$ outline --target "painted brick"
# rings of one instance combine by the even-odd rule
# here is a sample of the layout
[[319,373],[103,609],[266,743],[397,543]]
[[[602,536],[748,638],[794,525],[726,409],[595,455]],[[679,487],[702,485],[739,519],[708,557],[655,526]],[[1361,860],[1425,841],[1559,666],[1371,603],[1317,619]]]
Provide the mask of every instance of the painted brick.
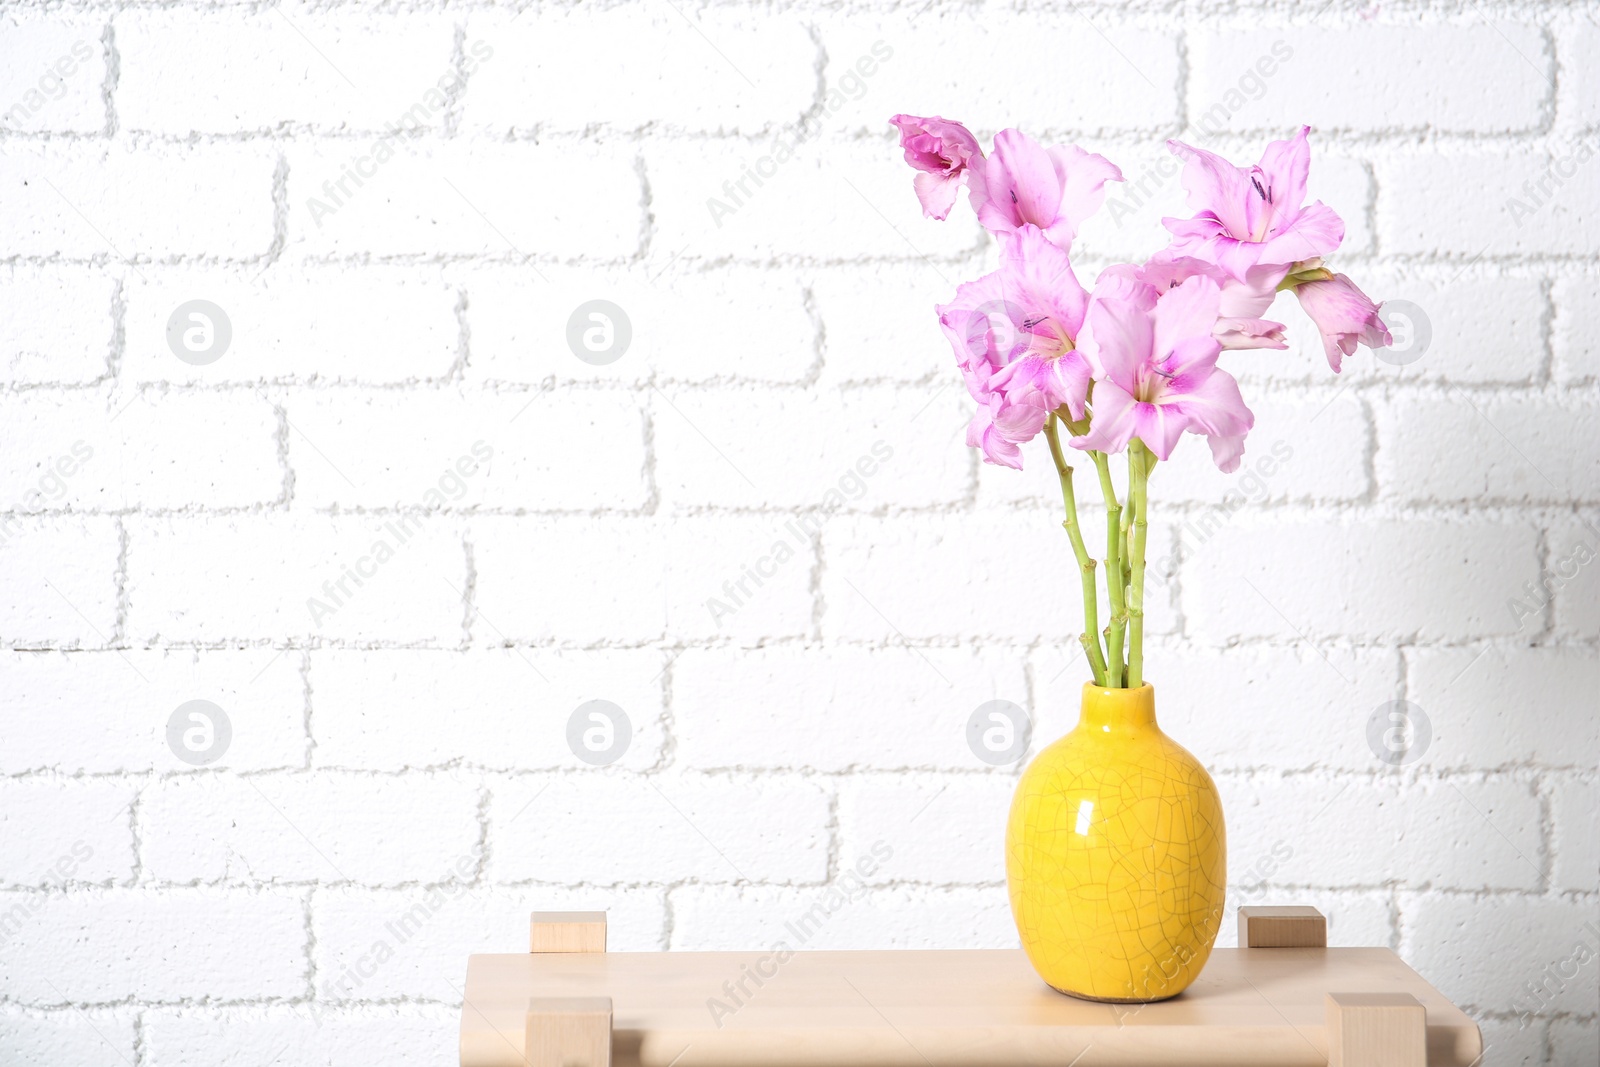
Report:
[[[1507,1067],[1539,1067],[1546,1063],[1545,1052],[1548,1024],[1537,1018],[1528,1021],[1485,1018],[1481,1014],[1474,1021],[1478,1024],[1483,1043],[1483,1062],[1501,1064]],[[1554,1060],[1548,1062],[1561,1063],[1565,1061]],[[1573,1060],[1575,1066],[1583,1061]]]
[[1584,705],[1600,687],[1600,659],[1591,648],[1485,648],[1418,649],[1410,653],[1408,696],[1429,716],[1433,742],[1420,758],[1431,766],[1489,768],[1516,765],[1551,767],[1593,765],[1593,753],[1600,750],[1600,722],[1563,714],[1564,709]]
[[[746,380],[767,383],[799,383],[811,373],[817,361],[817,329],[807,311],[805,290],[787,271],[772,271],[753,289],[745,277],[724,272],[688,273],[668,260],[648,267],[542,267],[536,276],[522,270],[484,270],[466,278],[471,345],[468,378],[513,382],[596,381],[637,387],[653,378],[664,381]],[[629,345],[614,362],[595,364],[587,359],[604,357],[583,346],[583,331],[601,326],[584,306],[599,298],[617,306],[625,317]],[[612,322],[610,340],[597,333],[594,343],[603,346],[618,342],[622,322]],[[568,334],[575,324],[580,332],[576,349]]]
[[1553,287],[1553,300],[1555,307],[1552,344],[1555,355],[1554,375],[1558,381],[1569,384],[1588,384],[1600,377],[1600,279],[1575,277],[1558,280]]
[[133,840],[129,810],[135,796],[133,784],[111,780],[76,781],[48,778],[7,779],[0,787],[0,825],[7,829],[0,837],[0,880],[8,885],[37,886],[89,883],[107,884],[132,878],[134,871]]
[[1396,884],[1403,887],[1465,890],[1502,889],[1536,890],[1541,885],[1539,803],[1528,786],[1512,782],[1430,781],[1404,785],[1364,778],[1329,779],[1309,776],[1244,778],[1219,773],[1217,781],[1227,815],[1230,871],[1244,871],[1277,851],[1293,852],[1270,876],[1275,884],[1357,888]]
[[[1213,771],[1240,770],[1265,764],[1288,769],[1336,768],[1369,771],[1383,769],[1366,740],[1366,720],[1376,709],[1400,694],[1400,659],[1391,651],[1370,649],[1245,646],[1226,651],[1157,641],[1146,648],[1146,678],[1156,687],[1158,713],[1163,729]],[[1076,725],[1087,668],[1079,650],[1062,647],[1038,650],[1030,660],[1041,741],[1047,743]]]
[[144,1013],[144,1057],[154,1067],[250,1067],[258,1065],[264,1049],[272,1051],[285,1063],[305,1064],[358,1062],[369,1057],[395,1067],[427,1067],[459,1056],[459,1008],[437,1005],[404,1004],[348,1008],[333,1013],[321,1004],[288,1006],[154,1008]]
[[10,460],[0,466],[0,497],[13,499],[26,510],[73,510],[176,509],[193,506],[236,508],[271,503],[283,493],[283,474],[277,458],[278,422],[270,403],[255,395],[190,393],[107,395],[96,392],[75,391],[63,393],[31,392],[8,397],[0,406],[0,452]]
[[[465,564],[459,533],[448,518],[410,513],[387,518],[375,516],[290,518],[286,516],[231,516],[204,523],[185,518],[149,521],[131,529],[128,564],[129,628],[140,639],[215,641],[227,638],[317,634],[333,637],[455,644],[462,634]],[[358,581],[346,579],[358,569],[368,574]]]
[[0,73],[0,129],[27,133],[66,132],[85,134],[100,132],[106,125],[105,105],[102,95],[106,75],[103,22],[90,19],[30,18],[13,15],[0,25],[0,48],[8,57],[6,69]]
[[328,131],[440,128],[445,113],[443,91],[453,84],[452,30],[446,19],[412,14],[403,19],[322,15],[293,6],[255,15],[212,10],[202,15],[159,10],[129,13],[116,27],[120,69],[116,92],[117,113],[124,128],[172,134],[262,132],[309,126]]
[[1151,478],[1150,494],[1159,495],[1153,509],[1174,501],[1217,506],[1223,514],[1198,517],[1198,521],[1178,524],[1179,538],[1186,545],[1203,534],[1210,518],[1227,518],[1238,509],[1271,501],[1352,501],[1366,498],[1370,484],[1363,460],[1370,446],[1370,418],[1364,405],[1354,398],[1327,388],[1309,401],[1279,399],[1270,395],[1249,402],[1256,419],[1239,469],[1231,475],[1218,471],[1205,441],[1192,435]]
[[111,313],[114,288],[112,279],[88,271],[60,268],[35,270],[17,269],[0,276],[0,299],[4,299],[8,314],[0,322],[0,380],[10,384],[57,383],[82,385],[106,374],[112,339]]
[[1600,888],[1600,782],[1558,779],[1551,793],[1551,807],[1555,830],[1555,861],[1552,881],[1559,889],[1589,893]]
[[[479,519],[473,523],[471,535],[480,582],[477,604],[481,612],[480,632],[505,640],[575,643],[651,641],[666,632],[692,638],[726,637],[746,642],[779,636],[803,636],[812,630],[811,582],[816,552],[804,529],[790,531],[783,516],[696,516],[665,522],[623,517],[550,519],[537,523]],[[580,565],[575,561],[604,559],[603,565]],[[768,572],[750,580],[746,572]]]
[[471,78],[466,99],[465,124],[498,137],[513,129],[586,129],[598,124],[632,130],[660,126],[693,131],[754,132],[773,124],[796,122],[814,103],[819,48],[798,22],[718,9],[639,11],[578,9],[540,14],[537,18],[491,16],[471,21],[467,35],[492,45],[493,54]]
[[925,767],[979,771],[988,769],[967,746],[967,720],[977,707],[997,698],[1025,705],[1027,700],[1020,657],[1004,652],[941,648],[781,647],[755,650],[689,649],[673,661],[673,697],[676,758],[686,766],[705,769],[805,767],[827,772]]
[[951,947],[958,937],[963,948],[1016,948],[1018,943],[1004,888],[893,888],[847,891],[816,888],[689,886],[674,890],[671,900],[674,919],[671,949],[684,951],[749,950],[752,946],[842,950],[877,949],[930,949]]
[[162,146],[160,150],[79,142],[36,144],[10,142],[0,152],[0,182],[11,192],[1,237],[11,255],[103,257],[116,264],[175,255],[198,255],[241,258],[265,255],[273,240],[272,186],[275,156],[257,145],[211,144],[201,147]]
[[[839,802],[841,845],[841,884],[854,873],[856,882],[875,884],[890,882],[997,884],[1005,882],[1004,829],[1016,782],[1009,773],[949,776],[861,776],[841,785]],[[868,862],[856,868],[862,857],[874,857],[874,848],[893,852],[880,863]]]
[[[1379,186],[1378,233],[1385,252],[1393,254],[1450,254],[1470,261],[1480,256],[1584,254],[1600,239],[1600,186],[1590,169],[1600,149],[1593,134],[1584,139],[1560,139],[1549,152],[1434,154],[1379,159],[1375,167]],[[1455,180],[1465,172],[1480,176],[1478,181],[1466,183]]]
[[177,708],[191,700],[205,699],[219,706],[229,718],[233,740],[214,765],[240,771],[303,766],[308,743],[303,724],[305,702],[299,654],[260,649],[191,651],[130,649],[78,652],[9,652],[0,658],[0,690],[7,706],[22,712],[0,719],[0,769],[9,774],[47,768],[63,774],[189,770],[168,745],[167,724]]
[[[1593,502],[1600,499],[1600,457],[1573,449],[1572,442],[1600,437],[1600,404],[1593,401],[1555,402],[1530,399],[1494,399],[1456,391],[1445,397],[1398,400],[1380,409],[1378,416],[1378,478],[1385,492],[1407,501],[1472,501]],[[1475,452],[1475,462],[1466,465],[1458,457]]]
[[69,1009],[39,1014],[8,1007],[0,1016],[0,1057],[9,1063],[27,1064],[82,1063],[94,1062],[104,1057],[108,1048],[127,1062],[133,1062],[136,1054],[136,1014],[126,1009],[95,1010]]
[[458,763],[501,770],[585,768],[568,747],[568,721],[582,703],[599,698],[617,704],[628,717],[634,732],[619,766],[640,771],[656,763],[663,749],[663,680],[667,658],[653,650],[595,650],[560,652],[547,649],[493,648],[468,652],[438,651],[424,655],[408,650],[324,650],[312,654],[314,760],[317,766],[390,772]]
[[10,1000],[32,1005],[103,1004],[133,998],[158,1001],[184,998],[229,1000],[248,997],[287,998],[304,993],[309,972],[302,896],[273,888],[249,893],[206,889],[168,888],[160,890],[124,889],[68,894],[0,894],[0,910],[18,927],[6,941],[6,963],[0,970],[0,990]]
[[851,266],[817,271],[810,284],[826,331],[826,349],[820,379],[825,386],[848,382],[932,382],[936,390],[964,392],[949,344],[938,325],[935,305],[953,298],[957,283],[956,270],[919,259],[911,264],[884,265],[865,273]]
[[470,535],[481,585],[476,604],[486,627],[502,640],[576,641],[584,644],[601,640],[645,641],[658,638],[666,631],[665,574],[667,563],[665,540],[653,522],[620,518],[544,518],[538,524],[481,519],[474,521]]
[[490,842],[489,876],[493,881],[526,880],[555,884],[665,883],[684,879],[715,883],[743,881],[802,883],[821,881],[827,871],[829,795],[815,783],[791,777],[619,777],[592,770],[583,776],[519,780],[493,792],[489,808]]
[[[390,383],[445,378],[458,358],[460,331],[455,309],[460,296],[451,289],[410,269],[363,265],[356,271],[329,267],[234,274],[224,271],[145,268],[128,279],[123,377],[143,382],[223,383],[281,381]],[[214,362],[198,366],[178,358],[168,340],[168,322],[186,303],[204,298],[222,309],[231,333],[228,349]]]
[[660,948],[665,922],[663,890],[527,888],[483,890],[448,884],[392,890],[327,889],[317,892],[312,910],[319,999],[332,1002],[412,998],[450,1003],[461,999],[461,978],[467,955],[478,952],[516,953],[527,950],[529,913],[533,910],[604,910],[607,914],[607,951],[652,951]]
[[412,255],[473,255],[622,257],[637,251],[642,216],[640,184],[632,146],[613,142],[601,148],[521,143],[409,142],[376,137],[368,140],[335,141],[298,147],[289,153],[288,213],[289,243],[296,252],[307,256]]
[[[1528,631],[1535,631],[1545,614],[1553,614],[1553,624],[1558,634],[1584,640],[1600,633],[1600,569],[1592,566],[1600,556],[1600,514],[1586,511],[1573,518],[1551,522],[1547,532],[1548,554],[1543,584],[1546,593],[1539,592],[1539,583],[1516,591],[1513,595],[1522,607],[1507,606]],[[1552,608],[1539,611],[1539,600],[1552,600]]]
[[[1024,514],[1003,512],[972,515],[942,514],[931,518],[899,516],[892,520],[839,517],[824,536],[823,631],[827,636],[892,642],[981,635],[1025,640],[1080,632],[1082,625],[1079,587],[1070,545],[1058,522]],[[1170,552],[1171,529],[1153,523],[1147,541],[1147,558],[1160,558]],[[1147,598],[1147,633],[1160,633],[1171,627],[1159,595]],[[1023,558],[1040,561],[1041,571],[1016,565]]]
[[1561,96],[1558,111],[1564,121],[1583,127],[1600,126],[1600,77],[1590,64],[1583,61],[1584,57],[1594,55],[1600,47],[1600,27],[1591,20],[1575,20],[1556,32],[1557,52],[1561,66]]
[[[976,13],[939,11],[878,20],[836,16],[819,27],[828,56],[828,88],[853,101],[834,120],[842,126],[882,131],[888,115],[898,111],[955,118],[978,132],[1016,126],[1037,137],[1048,131],[1144,130],[1170,134],[1179,123],[1174,88],[1180,83],[1178,41],[1172,32],[1111,23],[1070,10],[1046,15],[1022,15],[1002,21]],[[1075,81],[1098,88],[1095,93],[1065,93],[1012,60],[1017,40],[1027,40],[1043,66],[1071,63]],[[1083,142],[1088,150],[1105,151],[1101,146]]]
[[39,518],[13,514],[0,515],[0,567],[11,577],[4,599],[0,599],[0,633],[10,647],[105,647],[115,629],[117,620],[116,565],[119,547],[117,530],[111,519],[63,517]]
[[[969,457],[962,437],[947,431],[957,414],[956,390],[875,387],[838,393],[802,394],[764,390],[666,391],[654,408],[658,464],[657,477],[665,502],[680,507],[705,505],[863,510],[918,504],[948,504],[960,499]],[[810,426],[847,427],[843,433],[808,439]]]
[[[1579,943],[1587,943],[1590,962],[1600,941],[1600,924],[1595,921],[1593,902],[1517,897],[1449,897],[1430,899],[1424,907],[1402,907],[1402,956],[1450,999],[1461,1005],[1502,1012],[1551,1014],[1590,1012],[1600,995],[1594,967],[1568,963]],[[1547,992],[1542,1001],[1531,992],[1544,981]]]
[[1305,122],[1319,130],[1414,131],[1477,133],[1531,132],[1543,123],[1552,91],[1552,59],[1539,27],[1531,25],[1480,22],[1472,26],[1359,24],[1350,28],[1274,27],[1250,31],[1202,32],[1189,37],[1189,112],[1192,122],[1214,132],[1230,129],[1288,130]]
[[1433,519],[1266,523],[1242,519],[1224,527],[1186,557],[1181,570],[1184,611],[1193,633],[1212,643],[1243,637],[1324,640],[1338,635],[1381,640],[1412,634],[1424,640],[1465,639],[1514,633],[1518,627],[1504,603],[1537,574],[1533,529],[1518,523],[1458,522]]
[[1569,1019],[1553,1020],[1550,1025],[1551,1064],[1557,1064],[1561,1067],[1580,1067],[1600,1060],[1600,1032],[1591,1013],[1591,1017],[1587,1020]]
[[296,471],[296,499],[316,508],[526,509],[539,511],[640,508],[647,498],[644,416],[636,400],[625,395],[598,391],[488,394],[456,391],[364,394],[335,389],[290,399],[286,409],[290,425],[289,461]]
[[[981,238],[974,217],[953,212],[950,221],[939,223],[923,218],[901,152],[889,142],[816,138],[794,147],[790,138],[778,137],[751,146],[742,140],[693,144],[651,143],[644,150],[656,228],[651,250],[659,256],[700,260],[723,257],[764,260],[785,254],[830,259],[888,257],[905,261],[939,259],[971,250]],[[746,178],[742,193],[735,185],[751,166],[774,171],[758,185]],[[805,203],[807,211],[794,211],[796,203]],[[786,161],[766,165],[782,154]]]
[[168,780],[148,789],[141,804],[140,827],[145,876],[159,881],[340,882],[381,885],[417,881],[469,880],[476,863],[478,790],[472,785],[440,774],[407,778],[316,774],[226,778],[192,775]]

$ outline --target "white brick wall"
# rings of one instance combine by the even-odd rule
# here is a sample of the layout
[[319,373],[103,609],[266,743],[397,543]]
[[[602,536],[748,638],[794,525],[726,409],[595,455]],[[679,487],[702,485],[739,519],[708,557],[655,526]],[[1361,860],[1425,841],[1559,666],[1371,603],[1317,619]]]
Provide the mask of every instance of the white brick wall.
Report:
[[[1174,135],[1244,159],[1299,121],[1318,127],[1311,188],[1348,222],[1340,264],[1379,297],[1414,304],[1430,345],[1407,367],[1356,356],[1336,380],[1292,301],[1275,309],[1300,335],[1293,350],[1230,355],[1259,421],[1244,470],[1222,477],[1193,444],[1156,474],[1148,658],[1166,728],[1210,766],[1229,805],[1230,903],[1306,902],[1330,913],[1334,943],[1392,945],[1483,1023],[1491,1065],[1590,1067],[1600,1029],[1592,964],[1541,1008],[1526,993],[1600,914],[1600,197],[1600,4],[1583,3],[1071,4],[724,3],[657,10],[610,3],[231,5],[22,0],[0,16],[0,1015],[0,1063],[182,1067],[452,1063],[465,955],[517,949],[527,909],[607,907],[618,950],[762,945],[878,847],[890,854],[814,942],[825,947],[1012,945],[998,843],[1016,768],[981,764],[963,741],[968,715],[996,698],[1031,710],[1036,748],[1071,727],[1083,670],[1071,642],[1079,602],[1053,476],[1035,451],[1024,474],[980,467],[961,442],[968,403],[930,309],[994,259],[971,217],[924,221],[884,119],[901,110],[1083,142],[1147,183],[1132,217],[1084,226],[1080,272],[1153,250],[1183,191],[1151,170]],[[1383,767],[1366,740],[1372,714],[1402,698],[1426,712],[1433,740],[1413,764]],[[632,724],[625,754],[596,768],[568,748],[568,717],[588,700],[614,701]],[[168,717],[195,698],[225,709],[233,739],[215,762],[197,766],[168,747]],[[167,344],[174,309],[199,298],[224,309],[233,338],[215,363],[180,361]],[[616,363],[584,362],[568,346],[569,319],[591,299],[623,307],[632,342]]]

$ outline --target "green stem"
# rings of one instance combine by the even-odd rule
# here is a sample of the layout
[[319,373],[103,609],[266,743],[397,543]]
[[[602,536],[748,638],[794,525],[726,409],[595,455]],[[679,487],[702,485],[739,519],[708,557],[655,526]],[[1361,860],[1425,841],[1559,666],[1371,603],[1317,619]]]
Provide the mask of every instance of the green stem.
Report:
[[1127,618],[1120,548],[1120,522],[1122,509],[1111,481],[1108,457],[1104,452],[1090,451],[1098,472],[1107,515],[1107,551],[1106,568],[1111,615],[1107,639],[1107,687],[1118,688],[1124,687],[1123,640]]
[[1063,522],[1079,567],[1083,599],[1084,631],[1080,636],[1080,642],[1088,659],[1096,684],[1104,686],[1106,682],[1106,664],[1101,648],[1098,632],[1097,589],[1095,576],[1096,562],[1089,556],[1078,522],[1072,477],[1073,468],[1067,465],[1059,440],[1058,418],[1053,412],[1047,419],[1045,433],[1058,473],[1066,516]]
[[1142,685],[1144,620],[1143,602],[1148,508],[1148,479],[1154,460],[1141,441],[1136,439],[1129,444],[1129,501],[1133,516],[1131,580],[1129,590],[1130,631],[1129,636],[1128,685],[1132,689]]

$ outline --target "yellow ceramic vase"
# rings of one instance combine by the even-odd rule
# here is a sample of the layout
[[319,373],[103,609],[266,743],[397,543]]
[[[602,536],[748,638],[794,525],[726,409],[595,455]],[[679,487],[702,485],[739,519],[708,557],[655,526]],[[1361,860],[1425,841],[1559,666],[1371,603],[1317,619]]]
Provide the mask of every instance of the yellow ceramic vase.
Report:
[[1012,803],[1007,832],[1007,874],[1012,910],[1023,946],[1034,968],[1049,985],[1069,995],[1100,1001],[1142,1003],[1175,997],[1197,977],[1209,956],[1223,913],[1226,875],[1225,836],[1220,798],[1211,777],[1195,758],[1163,733],[1155,721],[1153,688],[1116,689],[1084,685],[1079,723],[1074,730],[1042,751],[1023,773]]

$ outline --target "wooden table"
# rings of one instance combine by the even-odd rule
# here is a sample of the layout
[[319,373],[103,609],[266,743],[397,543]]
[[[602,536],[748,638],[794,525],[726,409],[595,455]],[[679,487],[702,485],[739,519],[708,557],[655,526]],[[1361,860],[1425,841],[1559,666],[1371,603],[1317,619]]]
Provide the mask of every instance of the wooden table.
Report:
[[[1303,909],[1241,909],[1242,945],[1310,941],[1307,945],[1215,950],[1200,978],[1180,998],[1149,1005],[1109,1005],[1076,1000],[1043,985],[1020,950],[801,951],[782,961],[771,952],[606,953],[603,913],[535,914],[532,952],[470,957],[461,1026],[461,1067],[816,1067],[1098,1067],[1142,1065],[1317,1067],[1470,1067],[1483,1049],[1476,1025],[1387,948],[1327,948]],[[1292,912],[1302,931],[1274,922],[1269,912]]]

